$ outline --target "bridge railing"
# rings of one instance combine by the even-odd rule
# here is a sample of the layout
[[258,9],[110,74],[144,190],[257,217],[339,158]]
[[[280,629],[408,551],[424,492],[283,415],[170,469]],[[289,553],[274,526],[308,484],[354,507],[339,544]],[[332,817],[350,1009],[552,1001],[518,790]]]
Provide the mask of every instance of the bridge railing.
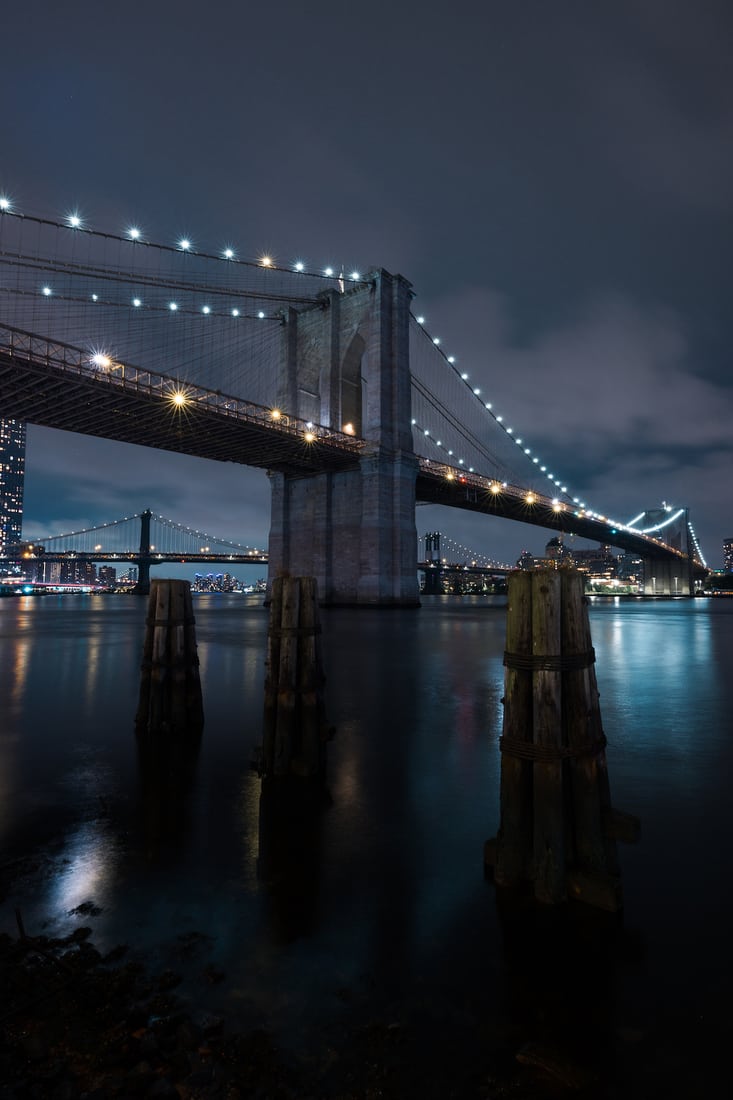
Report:
[[681,558],[687,558],[686,554],[682,551],[670,546],[659,538],[643,535],[631,528],[590,511],[576,507],[557,498],[552,498],[533,490],[442,463],[431,459],[418,456],[420,472],[478,491],[489,497],[506,498],[529,507],[543,508],[556,515],[566,515],[594,520],[599,525],[608,524],[608,541],[613,542],[612,535],[620,530],[624,530],[647,544],[650,550],[661,548]]
[[275,408],[270,408],[189,383],[183,383],[169,376],[117,361],[101,353],[93,354],[69,344],[53,342],[29,332],[0,324],[0,349],[5,349],[10,356],[48,365],[63,373],[86,379],[97,384],[107,384],[162,400],[174,409],[207,409],[221,415],[266,427],[283,435],[300,438],[307,443],[319,442],[358,455],[365,449],[366,441],[358,437],[288,415]]

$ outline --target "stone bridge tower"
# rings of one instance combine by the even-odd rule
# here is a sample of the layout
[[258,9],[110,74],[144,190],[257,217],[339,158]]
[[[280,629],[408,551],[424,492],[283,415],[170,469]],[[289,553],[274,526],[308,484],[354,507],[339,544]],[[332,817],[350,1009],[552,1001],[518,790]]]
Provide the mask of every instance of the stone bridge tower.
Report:
[[409,351],[410,283],[381,269],[369,276],[369,281],[344,292],[325,291],[319,304],[303,310],[290,309],[284,319],[278,405],[286,413],[365,438],[368,446],[355,468],[300,477],[271,472],[272,507],[269,543],[269,579],[283,573],[316,576],[320,601],[326,605],[417,606],[419,602],[415,513],[415,488],[418,464],[412,447]]

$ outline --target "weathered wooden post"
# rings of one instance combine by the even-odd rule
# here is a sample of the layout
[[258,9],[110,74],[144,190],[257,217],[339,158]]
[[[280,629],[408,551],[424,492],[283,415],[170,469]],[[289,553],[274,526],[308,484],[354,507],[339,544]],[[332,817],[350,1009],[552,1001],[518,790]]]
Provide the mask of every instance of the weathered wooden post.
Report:
[[138,732],[200,733],[204,720],[190,583],[184,580],[156,579],[151,582],[144,642],[139,701],[135,724]]
[[[532,741],[532,671],[528,661],[523,667],[516,662],[506,664],[503,738],[517,747],[517,751],[501,753],[500,811],[501,825],[496,845],[494,874],[497,883],[514,887],[530,876],[532,868],[532,761],[528,754],[519,751],[520,743]],[[529,653],[531,649],[532,600],[531,575],[527,570],[513,574],[509,597],[506,644],[508,654]]]
[[611,911],[621,908],[622,898],[615,839],[638,840],[639,821],[612,810],[595,670],[583,576],[573,569],[518,572],[508,578],[507,640],[501,774],[500,825],[497,837],[485,845],[485,864],[492,869],[497,885],[511,887],[530,882],[537,900],[553,904],[572,897]]
[[323,677],[315,577],[275,577],[272,585],[266,671],[262,757],[262,770],[264,777],[298,776],[308,778],[322,776],[325,768],[325,744],[328,735],[323,697]]

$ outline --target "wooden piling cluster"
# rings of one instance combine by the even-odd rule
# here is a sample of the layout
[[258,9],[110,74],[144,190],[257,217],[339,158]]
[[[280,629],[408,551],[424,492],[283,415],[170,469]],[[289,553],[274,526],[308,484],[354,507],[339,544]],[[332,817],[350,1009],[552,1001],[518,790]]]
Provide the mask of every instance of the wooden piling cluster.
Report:
[[529,882],[538,901],[557,904],[571,897],[614,912],[622,907],[622,893],[616,841],[638,839],[639,820],[612,810],[591,636],[583,576],[574,569],[519,571],[509,576],[503,734],[500,740],[501,758],[500,826],[497,838],[486,843],[485,860],[499,886],[513,887]]
[[204,722],[202,698],[190,584],[186,580],[154,579],[151,583],[148,603],[136,727],[138,732],[161,733],[200,733]]
[[322,666],[316,580],[312,577],[280,576],[272,582],[266,668],[262,762],[262,773],[266,777],[298,776],[308,778],[321,777],[325,768],[325,744],[328,737],[323,694],[324,676]]

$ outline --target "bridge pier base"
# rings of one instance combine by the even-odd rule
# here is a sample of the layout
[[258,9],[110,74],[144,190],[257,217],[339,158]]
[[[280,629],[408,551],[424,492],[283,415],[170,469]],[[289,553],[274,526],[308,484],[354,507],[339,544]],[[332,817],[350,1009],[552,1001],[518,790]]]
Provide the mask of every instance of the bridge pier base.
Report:
[[416,567],[417,535],[415,520],[415,486],[418,464],[414,455],[405,452],[389,453],[379,449],[361,460],[356,469],[295,478],[279,473],[269,473],[272,501],[269,546],[268,589],[277,575],[315,575],[321,604],[327,606],[419,607],[419,590]]
[[134,594],[149,595],[150,591],[150,561],[145,559],[137,559],[138,571],[138,578],[133,590]]
[[438,566],[433,567],[426,567],[424,571],[424,579],[423,595],[434,595],[441,594],[442,590],[441,581],[441,572]]
[[688,564],[686,560],[680,562],[654,559],[644,559],[644,580],[643,595],[648,596],[692,596],[693,592]]

